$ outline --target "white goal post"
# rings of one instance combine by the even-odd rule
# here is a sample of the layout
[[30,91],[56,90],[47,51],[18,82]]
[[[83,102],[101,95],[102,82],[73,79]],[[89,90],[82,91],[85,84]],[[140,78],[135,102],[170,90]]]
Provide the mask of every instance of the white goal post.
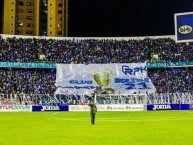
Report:
[[142,106],[144,111],[148,110],[147,109],[147,94],[95,94],[95,102],[99,105],[120,105],[133,107]]

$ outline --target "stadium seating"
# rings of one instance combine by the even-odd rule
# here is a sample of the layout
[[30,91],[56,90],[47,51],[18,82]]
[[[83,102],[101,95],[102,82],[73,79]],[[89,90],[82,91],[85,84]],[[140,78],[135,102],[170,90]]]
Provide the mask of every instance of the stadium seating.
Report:
[[[53,39],[26,38],[8,37],[4,38],[0,36],[0,62],[38,62],[42,61],[46,62],[63,63],[83,63],[87,64],[92,63],[109,63],[154,62],[188,62],[193,61],[193,43],[185,43],[177,44],[172,38],[155,38],[157,39],[146,38],[138,40],[128,39],[130,40],[101,39],[81,39],[77,40],[71,39],[65,39],[61,40]],[[15,94],[19,93],[28,94],[54,94],[56,88],[54,85],[56,78],[56,69],[39,69],[17,68],[0,68],[0,94]],[[148,69],[148,74],[157,89],[157,93],[161,93],[192,92],[193,84],[193,69],[190,67],[173,68]]]

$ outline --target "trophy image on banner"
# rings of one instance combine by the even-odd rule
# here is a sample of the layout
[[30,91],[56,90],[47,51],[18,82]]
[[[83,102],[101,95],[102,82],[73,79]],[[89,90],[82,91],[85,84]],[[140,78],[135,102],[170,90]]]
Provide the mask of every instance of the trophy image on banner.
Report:
[[98,89],[97,87],[94,92],[98,94],[110,94],[114,93],[114,89],[110,88],[107,88],[108,86],[111,82],[113,77],[112,72],[99,72],[92,74],[92,76],[93,80],[99,85]]

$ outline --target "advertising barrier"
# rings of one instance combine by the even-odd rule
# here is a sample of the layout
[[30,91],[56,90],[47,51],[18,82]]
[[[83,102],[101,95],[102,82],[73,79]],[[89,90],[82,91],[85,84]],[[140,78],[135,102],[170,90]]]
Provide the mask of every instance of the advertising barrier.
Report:
[[[127,104],[121,105],[122,104],[118,105],[114,105],[108,104],[110,105],[97,105],[97,110],[100,111],[143,111],[144,109],[144,105],[142,104],[135,104],[131,105]],[[69,105],[69,111],[89,111],[90,109],[90,107],[86,105]]]
[[47,105],[49,106],[44,105],[42,106],[32,106],[32,111],[68,111],[69,109],[68,105],[62,106],[57,106]]
[[190,104],[155,104],[153,105],[147,105],[147,110],[190,110]]
[[0,105],[0,112],[23,112],[21,111],[26,112],[31,112],[32,110],[32,106],[30,105]]
[[[87,105],[69,105],[59,106],[45,105],[41,106],[23,105],[0,105],[0,112],[34,112],[43,111],[41,112],[48,111],[86,111],[90,111],[90,107]],[[100,111],[141,111],[146,110],[146,106],[143,105],[145,104],[131,104],[133,105],[127,104],[108,104],[104,105],[97,105],[97,110]],[[147,105],[147,109],[148,111],[165,110],[193,110],[193,104],[150,104],[152,105]]]

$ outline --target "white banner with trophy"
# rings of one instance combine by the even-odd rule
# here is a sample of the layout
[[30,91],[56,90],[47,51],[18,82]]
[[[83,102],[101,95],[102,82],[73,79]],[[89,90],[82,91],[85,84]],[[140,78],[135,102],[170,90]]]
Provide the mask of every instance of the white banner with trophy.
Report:
[[101,94],[115,94],[113,93],[119,94],[117,93],[123,94],[128,93],[126,94],[141,93],[145,93],[146,91],[150,92],[154,92],[157,90],[156,89],[147,75],[147,70],[146,63],[127,63],[119,64],[116,63],[112,64],[58,64],[56,66],[57,71],[56,76],[56,84],[57,89],[55,93],[56,94],[90,94],[94,93]]

